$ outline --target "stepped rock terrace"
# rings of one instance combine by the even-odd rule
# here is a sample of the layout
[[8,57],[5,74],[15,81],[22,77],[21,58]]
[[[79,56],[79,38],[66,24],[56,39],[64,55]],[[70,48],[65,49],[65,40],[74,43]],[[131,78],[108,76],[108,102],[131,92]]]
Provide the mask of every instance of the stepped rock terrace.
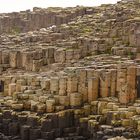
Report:
[[0,14],[0,105],[0,140],[125,140],[127,139],[140,140],[140,17],[140,0],[122,0],[116,4],[102,5],[98,7],[78,7],[70,8],[50,8],[44,9],[35,7],[32,12],[31,10],[4,14]]

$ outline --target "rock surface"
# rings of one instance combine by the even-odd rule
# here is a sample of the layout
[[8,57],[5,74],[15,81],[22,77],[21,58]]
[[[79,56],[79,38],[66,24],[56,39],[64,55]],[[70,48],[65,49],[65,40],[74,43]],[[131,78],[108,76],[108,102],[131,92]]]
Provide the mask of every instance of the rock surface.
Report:
[[4,14],[0,14],[0,69],[0,140],[93,140],[120,140],[131,139],[136,140],[140,139],[140,47],[140,4],[139,0],[122,0],[116,4],[102,5],[98,7],[87,7],[61,8],[53,8],[43,9],[35,7],[32,12],[31,10]]

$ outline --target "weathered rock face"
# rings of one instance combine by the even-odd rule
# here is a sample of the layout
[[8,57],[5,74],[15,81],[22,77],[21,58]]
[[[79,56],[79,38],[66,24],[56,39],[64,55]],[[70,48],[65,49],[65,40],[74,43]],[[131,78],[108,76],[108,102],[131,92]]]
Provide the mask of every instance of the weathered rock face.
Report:
[[64,8],[53,8],[43,9],[35,7],[34,6],[33,11],[28,10],[26,11],[22,11],[19,13],[15,12],[6,14],[1,14],[0,17],[1,28],[0,29],[0,33],[11,33],[22,32],[20,31],[25,32],[33,30],[37,30],[41,28],[46,28],[55,25],[59,25],[67,23],[78,16],[82,16],[86,14],[87,8],[82,7],[70,8],[66,9],[68,8],[62,9]]
[[34,7],[33,11],[24,11],[17,13],[0,14],[0,22],[1,26],[0,31],[0,106],[0,140],[66,140],[82,140],[93,139],[97,140],[134,139],[140,139],[140,124],[139,120],[140,114],[140,102],[138,98],[140,97],[140,75],[139,56],[140,38],[139,34],[140,30],[140,21],[138,17],[140,16],[140,4],[139,0],[133,0],[127,1],[123,0],[113,5],[102,5],[98,7],[53,8],[43,9]]

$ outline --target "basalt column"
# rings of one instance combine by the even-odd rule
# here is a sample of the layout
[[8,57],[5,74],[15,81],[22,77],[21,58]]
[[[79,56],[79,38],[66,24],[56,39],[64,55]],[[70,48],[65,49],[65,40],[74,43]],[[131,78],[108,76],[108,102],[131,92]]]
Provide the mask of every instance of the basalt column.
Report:
[[78,91],[82,96],[82,98],[83,102],[87,102],[88,98],[88,92],[87,81],[88,83],[87,76],[87,70],[85,69],[80,69],[79,71],[78,69],[78,73],[77,71],[79,78],[78,87]]
[[9,54],[9,59],[10,67],[13,68],[20,68],[22,63],[20,52],[21,51],[11,51]]
[[115,95],[116,97],[116,86],[117,74],[117,70],[115,69],[111,69],[111,80],[110,85],[111,87],[110,92],[110,96],[114,97]]
[[68,76],[67,85],[67,90],[68,96],[70,94],[78,91],[78,79],[76,75],[74,74]]
[[100,75],[100,96],[104,98],[105,97],[111,96],[110,95],[110,90],[111,92],[110,87],[111,77],[111,73],[109,72],[105,72],[103,71]]
[[27,70],[31,71],[32,69],[33,57],[32,52],[23,52],[22,55],[22,64],[23,68],[25,68]]
[[125,66],[120,65],[117,70],[117,90],[118,94],[119,102],[123,104],[127,104],[129,101],[129,95],[127,91],[127,70]]
[[136,66],[129,66],[127,69],[127,80],[128,90],[127,88],[129,97],[130,102],[134,102],[136,97]]
[[98,92],[99,80],[97,77],[93,77],[89,79],[88,80],[88,102],[94,101],[97,100],[98,96]]

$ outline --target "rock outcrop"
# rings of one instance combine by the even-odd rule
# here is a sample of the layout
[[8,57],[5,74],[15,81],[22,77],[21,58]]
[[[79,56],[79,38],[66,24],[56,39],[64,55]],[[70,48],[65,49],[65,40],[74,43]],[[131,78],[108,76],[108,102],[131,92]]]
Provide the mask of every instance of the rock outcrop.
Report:
[[119,140],[132,139],[136,140],[140,139],[140,58],[140,4],[139,0],[122,0],[116,4],[102,5],[98,7],[78,7],[72,8],[47,8],[49,9],[34,8],[33,11],[28,10],[17,13],[0,14],[0,98],[0,140],[89,140],[93,139],[98,140]]

